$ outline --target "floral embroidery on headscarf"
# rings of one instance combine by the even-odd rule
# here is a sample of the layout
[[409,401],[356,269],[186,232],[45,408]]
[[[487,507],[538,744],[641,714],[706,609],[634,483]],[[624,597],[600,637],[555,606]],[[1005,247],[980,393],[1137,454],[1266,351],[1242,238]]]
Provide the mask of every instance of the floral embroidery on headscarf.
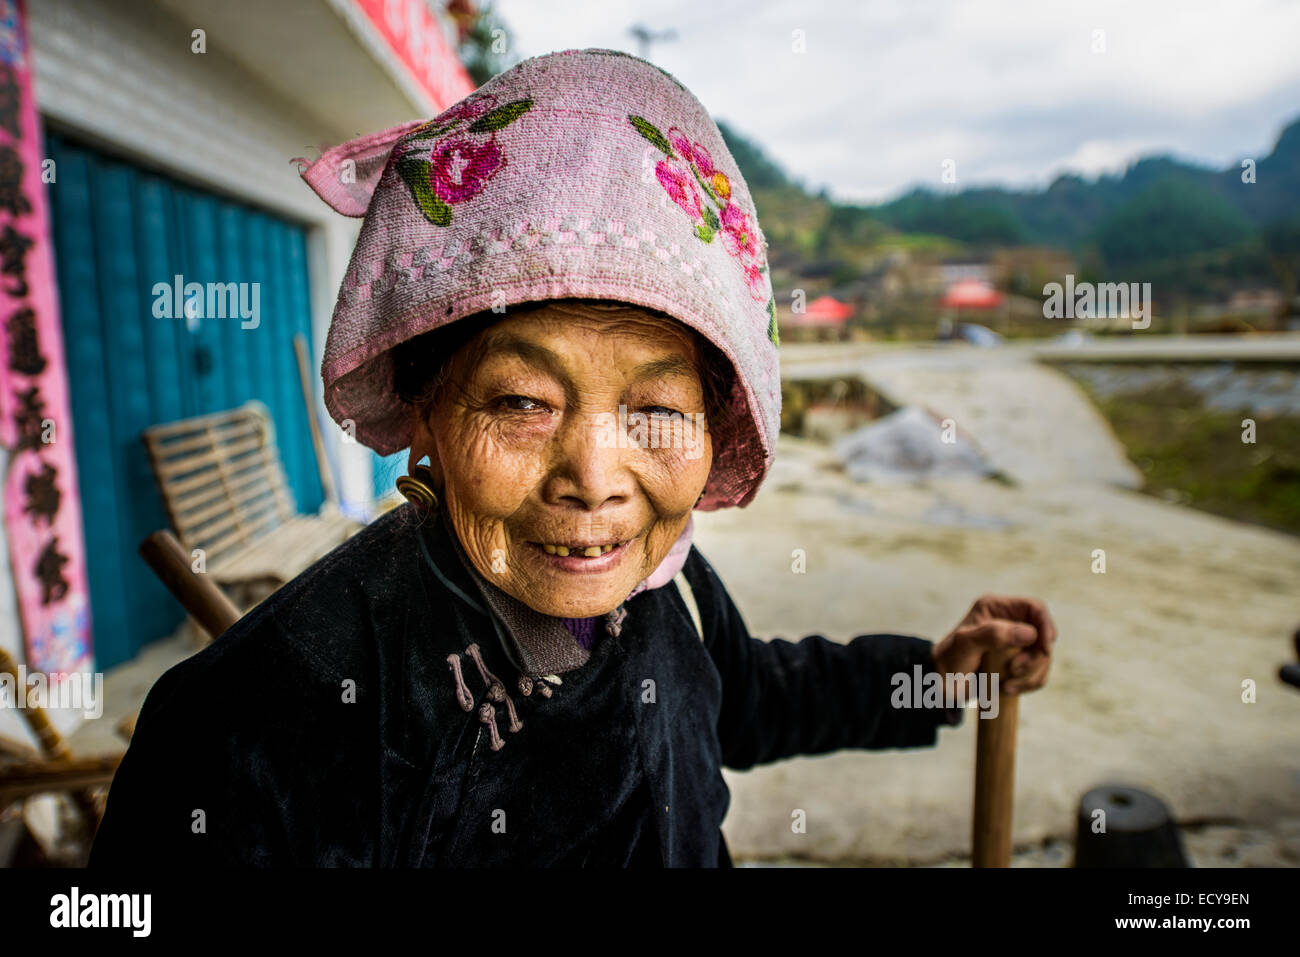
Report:
[[397,172],[408,186],[419,210],[435,226],[449,226],[452,220],[452,206],[477,196],[507,163],[496,134],[528,111],[534,102],[530,99],[520,99],[498,106],[495,96],[489,94],[460,102],[433,120],[411,131],[395,148],[394,155]]
[[692,219],[696,236],[705,243],[712,243],[716,237],[742,268],[751,296],[760,303],[767,298],[768,335],[773,343],[779,345],[774,299],[768,291],[766,258],[752,219],[732,198],[731,180],[724,171],[717,169],[708,150],[701,144],[692,140],[676,127],[670,127],[666,135],[654,124],[643,117],[629,114],[628,120],[641,135],[666,155],[655,165],[655,175],[670,199]]

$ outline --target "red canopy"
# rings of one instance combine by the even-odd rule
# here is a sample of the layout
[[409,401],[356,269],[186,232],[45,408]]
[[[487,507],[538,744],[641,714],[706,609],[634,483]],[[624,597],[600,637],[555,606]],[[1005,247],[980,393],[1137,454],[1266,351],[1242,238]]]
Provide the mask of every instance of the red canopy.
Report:
[[790,323],[794,325],[843,325],[853,314],[855,308],[828,295],[823,295],[808,303],[803,314],[791,314]]
[[1005,299],[1005,295],[981,280],[960,280],[951,285],[939,305],[944,308],[990,309],[1001,306]]

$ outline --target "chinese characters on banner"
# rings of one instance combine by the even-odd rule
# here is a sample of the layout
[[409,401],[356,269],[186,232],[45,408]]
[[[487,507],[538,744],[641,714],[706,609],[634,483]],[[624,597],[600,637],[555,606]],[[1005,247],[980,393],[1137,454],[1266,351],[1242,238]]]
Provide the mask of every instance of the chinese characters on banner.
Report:
[[42,168],[42,144],[32,91],[30,54],[25,31],[25,9],[20,0],[0,0],[0,439],[5,533],[25,639],[28,670],[50,674],[91,670],[91,632],[82,525],[62,336],[55,289]]

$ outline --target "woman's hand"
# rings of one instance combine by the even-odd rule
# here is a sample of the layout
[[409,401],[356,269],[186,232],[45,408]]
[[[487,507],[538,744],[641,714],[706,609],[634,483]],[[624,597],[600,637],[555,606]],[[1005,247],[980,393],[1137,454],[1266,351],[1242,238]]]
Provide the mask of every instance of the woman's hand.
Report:
[[1046,682],[1051,660],[1051,653],[1057,634],[1056,626],[1041,599],[987,595],[977,599],[968,613],[950,634],[933,646],[932,655],[937,671],[944,675],[976,673],[984,655],[996,647],[1018,649],[1001,673],[1000,688],[1003,693],[1016,694],[1041,688]]

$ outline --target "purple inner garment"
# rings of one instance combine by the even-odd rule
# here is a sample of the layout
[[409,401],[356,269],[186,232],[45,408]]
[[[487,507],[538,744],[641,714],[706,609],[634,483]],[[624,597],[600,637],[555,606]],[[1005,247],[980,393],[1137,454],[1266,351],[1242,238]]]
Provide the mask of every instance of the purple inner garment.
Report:
[[562,618],[561,621],[582,647],[589,650],[593,647],[598,631],[598,623],[603,620],[603,615],[589,618]]

